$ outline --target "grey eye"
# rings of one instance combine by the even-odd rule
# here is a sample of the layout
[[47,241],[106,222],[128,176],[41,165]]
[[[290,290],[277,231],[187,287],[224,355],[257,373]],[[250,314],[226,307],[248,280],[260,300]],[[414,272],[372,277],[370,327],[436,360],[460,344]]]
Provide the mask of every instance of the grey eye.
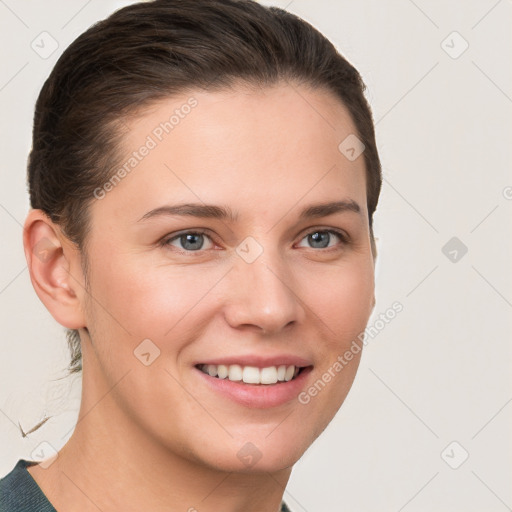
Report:
[[205,240],[210,238],[206,234],[197,232],[186,232],[188,233],[183,233],[172,238],[166,241],[166,245],[171,245],[176,246],[175,242],[179,242],[178,248],[191,252],[198,251],[204,248]]
[[310,233],[303,238],[303,240],[307,240],[308,244],[310,244],[310,247],[315,248],[323,249],[331,246],[336,244],[330,243],[333,239],[333,235],[339,239],[339,240],[343,241],[342,236],[338,233],[334,231],[330,230],[317,230]]

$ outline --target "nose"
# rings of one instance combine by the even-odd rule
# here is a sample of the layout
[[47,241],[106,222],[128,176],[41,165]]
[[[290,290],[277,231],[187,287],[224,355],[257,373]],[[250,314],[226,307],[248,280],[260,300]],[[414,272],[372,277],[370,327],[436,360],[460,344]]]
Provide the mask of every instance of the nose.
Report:
[[248,263],[241,258],[237,258],[233,270],[228,274],[227,291],[227,298],[225,306],[225,317],[230,326],[237,329],[252,330],[265,334],[277,333],[294,324],[300,324],[305,315],[304,305],[292,273],[277,251],[265,250],[254,262]]

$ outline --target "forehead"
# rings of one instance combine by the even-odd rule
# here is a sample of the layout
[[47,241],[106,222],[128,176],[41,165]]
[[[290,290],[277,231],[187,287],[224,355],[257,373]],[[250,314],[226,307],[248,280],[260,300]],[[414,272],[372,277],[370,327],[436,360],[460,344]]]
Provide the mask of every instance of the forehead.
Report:
[[176,201],[186,201],[231,204],[234,211],[243,213],[245,207],[250,207],[254,214],[261,213],[271,205],[282,208],[306,200],[353,198],[365,209],[365,166],[363,157],[350,161],[340,149],[340,143],[357,132],[347,108],[330,92],[293,84],[281,83],[272,87],[256,88],[240,87],[213,92],[194,91],[158,101],[142,113],[126,122],[127,129],[122,140],[118,169],[125,168],[121,178],[109,191],[101,207],[130,198],[133,215],[144,214],[143,208]]

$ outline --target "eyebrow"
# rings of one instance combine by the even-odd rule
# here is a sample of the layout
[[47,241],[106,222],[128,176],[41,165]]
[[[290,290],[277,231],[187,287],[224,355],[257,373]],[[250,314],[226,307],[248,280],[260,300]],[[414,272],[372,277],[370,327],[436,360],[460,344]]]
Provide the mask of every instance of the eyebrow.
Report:
[[[228,221],[234,223],[238,221],[238,214],[228,207],[197,203],[186,203],[174,205],[165,205],[154,209],[148,212],[141,217],[138,222],[160,216],[189,216],[201,218],[211,218]],[[343,200],[341,201],[313,204],[306,207],[302,210],[299,216],[300,220],[322,217],[343,212],[353,212],[361,214],[361,209],[358,203],[352,200]]]

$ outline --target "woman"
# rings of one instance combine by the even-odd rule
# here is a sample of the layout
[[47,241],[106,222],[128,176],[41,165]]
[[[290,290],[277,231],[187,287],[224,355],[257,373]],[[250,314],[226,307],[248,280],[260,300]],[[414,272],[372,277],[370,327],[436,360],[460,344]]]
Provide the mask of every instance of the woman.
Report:
[[294,464],[331,421],[349,392],[359,364],[364,330],[374,305],[374,269],[376,252],[371,222],[381,188],[381,173],[372,119],[360,75],[319,32],[295,15],[248,0],[158,0],[125,7],[83,33],[61,56],[37,99],[28,175],[31,204],[24,231],[25,252],[34,289],[54,318],[67,329],[72,356],[70,371],[83,371],[82,398],[78,421],[72,436],[59,451],[46,442],[36,462],[22,459],[0,483],[2,510],[109,510],[268,511],[288,510],[281,500]]

